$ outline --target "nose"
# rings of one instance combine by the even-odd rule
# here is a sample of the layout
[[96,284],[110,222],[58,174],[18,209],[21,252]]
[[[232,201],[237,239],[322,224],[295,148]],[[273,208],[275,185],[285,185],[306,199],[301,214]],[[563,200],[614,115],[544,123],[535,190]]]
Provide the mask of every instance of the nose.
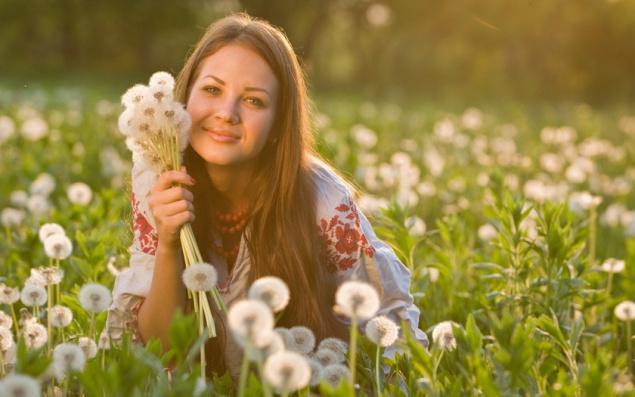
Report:
[[239,123],[240,119],[236,103],[233,99],[228,98],[219,102],[215,114],[215,118],[221,122],[225,122],[230,124],[234,124]]

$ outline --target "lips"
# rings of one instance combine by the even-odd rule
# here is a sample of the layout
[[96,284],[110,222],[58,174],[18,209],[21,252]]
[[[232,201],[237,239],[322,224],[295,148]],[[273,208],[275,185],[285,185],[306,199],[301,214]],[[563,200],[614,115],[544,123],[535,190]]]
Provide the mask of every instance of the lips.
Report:
[[233,142],[239,140],[240,136],[237,134],[231,131],[219,128],[212,128],[210,129],[205,129],[210,137],[214,140],[220,142]]

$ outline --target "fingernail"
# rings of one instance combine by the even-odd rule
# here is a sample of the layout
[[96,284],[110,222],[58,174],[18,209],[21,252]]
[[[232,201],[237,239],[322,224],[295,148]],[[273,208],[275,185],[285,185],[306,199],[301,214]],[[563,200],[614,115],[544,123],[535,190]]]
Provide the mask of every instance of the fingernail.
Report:
[[195,179],[190,176],[190,179],[193,184],[196,184],[197,183]]

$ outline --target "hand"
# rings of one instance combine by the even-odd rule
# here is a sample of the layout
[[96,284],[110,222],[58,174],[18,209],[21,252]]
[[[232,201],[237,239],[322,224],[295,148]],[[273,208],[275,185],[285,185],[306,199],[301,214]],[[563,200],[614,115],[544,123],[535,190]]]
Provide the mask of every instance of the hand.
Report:
[[197,182],[186,173],[186,169],[183,165],[180,170],[167,171],[160,175],[158,179],[150,191],[150,196],[149,205],[156,223],[159,245],[164,245],[171,248],[178,247],[180,240],[180,229],[182,225],[195,220],[193,201],[193,194],[185,187],[176,185],[179,184],[189,186],[193,185]]

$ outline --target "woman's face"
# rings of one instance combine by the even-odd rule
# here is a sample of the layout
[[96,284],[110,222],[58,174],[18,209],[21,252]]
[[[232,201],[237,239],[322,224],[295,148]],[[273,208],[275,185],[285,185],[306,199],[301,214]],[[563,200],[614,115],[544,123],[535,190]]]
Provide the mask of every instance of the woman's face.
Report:
[[186,108],[192,119],[192,126],[190,132],[190,146],[211,166],[230,166],[242,168],[252,166],[255,159],[267,144],[275,118],[278,89],[278,81],[268,64],[257,54],[241,45],[229,45],[222,48],[202,61],[199,68],[199,73],[192,86]]

